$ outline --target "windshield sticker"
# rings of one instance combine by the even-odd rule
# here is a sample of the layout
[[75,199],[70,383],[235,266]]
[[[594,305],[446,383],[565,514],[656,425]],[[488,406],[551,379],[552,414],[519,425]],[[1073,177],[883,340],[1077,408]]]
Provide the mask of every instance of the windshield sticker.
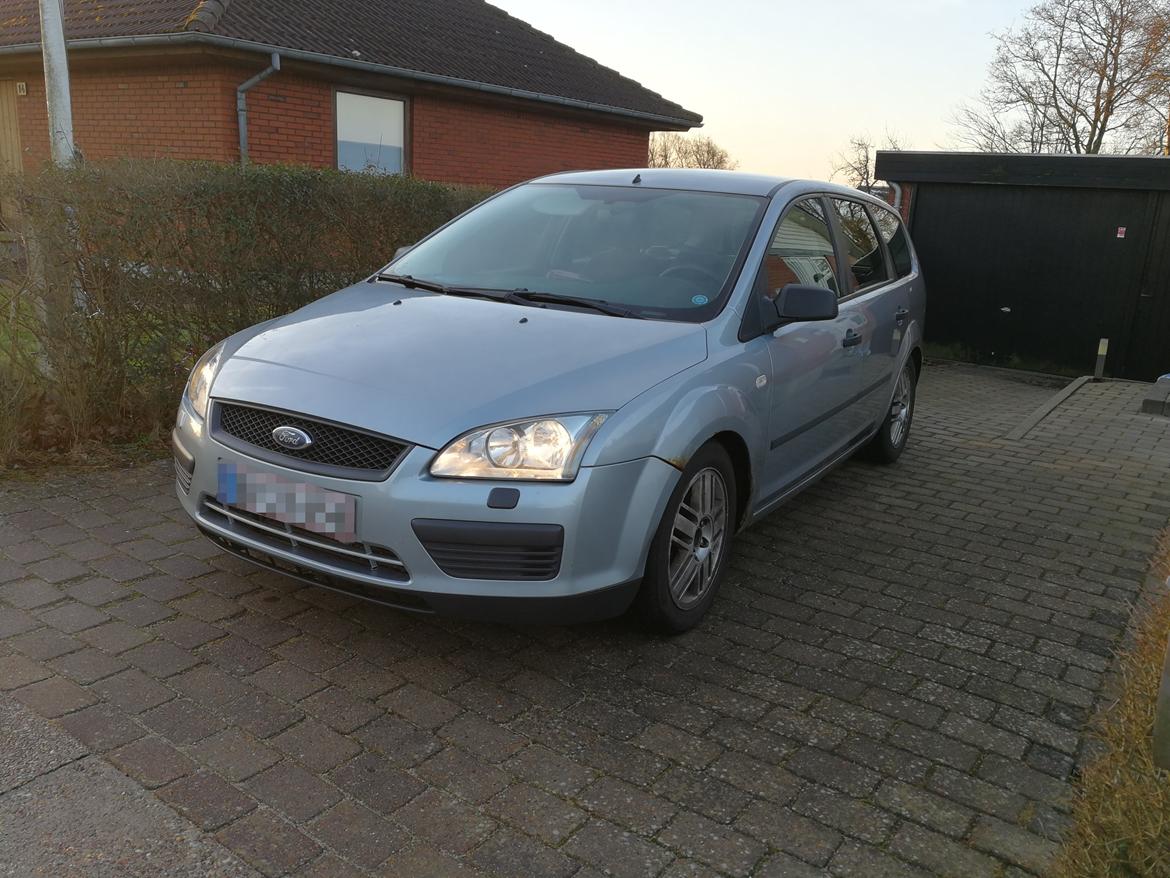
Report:
[[701,295],[694,295],[691,300],[693,304],[697,306],[701,306],[707,304],[709,301],[708,297]]

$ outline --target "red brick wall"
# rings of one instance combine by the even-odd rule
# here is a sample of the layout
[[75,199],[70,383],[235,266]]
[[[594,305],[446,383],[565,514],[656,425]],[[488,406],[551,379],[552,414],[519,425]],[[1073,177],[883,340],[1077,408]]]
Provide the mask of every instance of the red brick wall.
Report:
[[911,209],[915,192],[915,184],[911,183],[902,183],[902,199],[901,212],[904,220],[909,226]]
[[292,163],[323,167],[334,167],[336,162],[334,135],[332,85],[326,82],[284,72],[273,75],[248,93],[248,112],[249,156],[252,161],[263,163]]
[[[556,171],[645,165],[648,146],[648,131],[627,126],[578,121],[536,111],[523,111],[427,95],[407,99],[410,173],[423,178],[449,182],[503,186]],[[327,167],[335,166],[333,87],[331,83],[281,72],[265,81],[248,95],[250,155],[256,162],[294,162]]]
[[[205,67],[171,69],[164,73],[141,70],[112,72],[77,70],[71,74],[75,142],[86,158],[96,160],[121,157],[229,160],[235,156],[237,139],[234,106],[234,75],[229,68]],[[20,78],[28,83],[28,95],[17,98],[25,170],[34,170],[49,159],[49,141],[43,75]]]
[[[911,206],[915,189],[914,183],[900,183],[902,194],[902,199],[900,208],[902,217],[905,223],[909,225]],[[887,199],[892,206],[896,198],[896,194],[891,186]]]
[[[408,100],[409,169],[417,176],[440,181],[501,186],[560,170],[644,166],[647,154],[648,130],[610,122],[573,119],[537,109],[517,109],[421,94]],[[75,140],[85,157],[95,160],[126,156],[237,161],[238,137],[235,107],[235,86],[260,68],[201,63],[196,59],[162,73],[146,70],[73,70],[72,82]],[[266,80],[248,94],[250,157],[257,162],[283,162],[326,167],[335,166],[333,84],[284,70]],[[17,98],[26,169],[34,170],[49,158],[49,146],[42,76],[29,75],[27,96]]]
[[501,186],[555,171],[624,167],[642,167],[647,163],[648,131],[627,126],[569,119],[537,111],[506,110],[471,102],[421,96],[411,102],[412,171],[419,176],[443,181]]

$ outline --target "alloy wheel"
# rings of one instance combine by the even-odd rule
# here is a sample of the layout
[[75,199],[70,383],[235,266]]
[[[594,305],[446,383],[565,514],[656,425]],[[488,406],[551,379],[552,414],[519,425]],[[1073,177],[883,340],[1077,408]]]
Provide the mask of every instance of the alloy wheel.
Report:
[[912,366],[908,363],[900,374],[892,401],[890,413],[890,442],[896,448],[901,446],[906,437],[912,412],[913,400],[913,376],[911,372]]
[[714,582],[726,541],[728,518],[727,490],[722,473],[709,466],[695,474],[681,499],[671,530],[668,573],[671,598],[679,609],[686,610],[696,605],[704,598]]

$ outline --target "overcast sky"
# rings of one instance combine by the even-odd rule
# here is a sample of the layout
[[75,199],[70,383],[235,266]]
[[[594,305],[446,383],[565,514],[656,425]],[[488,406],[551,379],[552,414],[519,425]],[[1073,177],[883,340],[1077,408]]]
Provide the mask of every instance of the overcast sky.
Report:
[[880,140],[888,128],[909,148],[931,149],[949,146],[951,130],[947,122],[960,100],[978,95],[993,48],[989,32],[1011,26],[1032,2],[1021,0],[675,0],[669,3],[613,0],[492,0],[497,6],[705,117],[704,132],[726,147],[747,171],[828,178],[835,156],[855,133],[868,133]]

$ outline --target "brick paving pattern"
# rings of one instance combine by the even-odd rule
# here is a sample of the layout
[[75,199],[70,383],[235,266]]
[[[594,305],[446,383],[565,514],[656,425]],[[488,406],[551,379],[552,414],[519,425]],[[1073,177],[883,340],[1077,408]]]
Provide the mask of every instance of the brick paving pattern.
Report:
[[168,463],[131,470],[0,483],[0,690],[53,723],[264,875],[789,876],[1025,875],[1043,872],[1067,823],[1071,779],[1085,754],[1084,731],[1158,534],[1170,520],[1170,421],[1140,414],[1141,384],[1088,384],[1020,441],[1002,439],[1054,391],[981,370],[937,365],[924,378],[911,448],[893,469],[851,462],[739,538],[729,581],[707,623],[675,640],[648,636],[630,619],[576,628],[522,629],[412,616],[309,588],[234,560],[197,535],[174,501]]

